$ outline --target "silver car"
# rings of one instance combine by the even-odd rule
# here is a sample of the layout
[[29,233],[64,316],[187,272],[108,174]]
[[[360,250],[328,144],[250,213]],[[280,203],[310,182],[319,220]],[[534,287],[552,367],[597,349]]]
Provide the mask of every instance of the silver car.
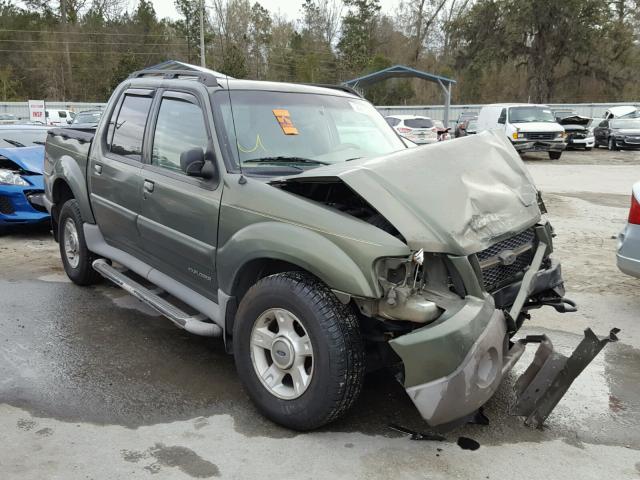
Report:
[[617,255],[617,264],[620,270],[627,274],[640,278],[640,181],[633,186],[632,192],[631,205],[629,215],[628,222],[624,229],[619,235],[619,239]]

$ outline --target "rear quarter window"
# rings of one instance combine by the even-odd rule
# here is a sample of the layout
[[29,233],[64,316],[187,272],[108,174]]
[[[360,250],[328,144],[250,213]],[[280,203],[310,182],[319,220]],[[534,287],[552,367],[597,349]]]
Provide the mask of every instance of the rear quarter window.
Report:
[[110,151],[115,154],[120,155],[133,160],[141,161],[142,155],[142,148],[145,126],[152,101],[152,97],[126,94],[116,118],[110,126],[109,131],[114,133],[110,145]]

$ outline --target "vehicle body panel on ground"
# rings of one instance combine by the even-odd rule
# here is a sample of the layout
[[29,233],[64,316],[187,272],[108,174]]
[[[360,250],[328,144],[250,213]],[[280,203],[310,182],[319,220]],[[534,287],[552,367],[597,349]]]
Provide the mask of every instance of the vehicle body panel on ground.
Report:
[[618,237],[617,264],[621,271],[627,274],[640,278],[640,181],[633,186],[631,198],[631,205],[628,222],[623,230]]
[[556,122],[549,107],[545,105],[525,104],[493,104],[482,107],[478,116],[478,131],[493,130],[499,130],[510,140],[517,151],[521,153],[528,152],[549,152],[550,158],[556,159],[560,158],[562,151],[566,148],[564,128]]
[[21,125],[0,126],[0,227],[19,224],[30,224],[45,223],[49,221],[49,215],[44,204],[43,170],[44,158],[44,147],[37,143],[44,143],[47,132],[47,128]]
[[[45,169],[45,191],[66,272],[79,285],[94,282],[94,269],[164,314],[183,329],[205,335],[223,335],[251,398],[268,417],[297,430],[315,428],[336,418],[351,405],[361,389],[366,341],[367,365],[393,367],[425,419],[433,424],[446,423],[472,413],[487,400],[521,353],[524,346],[510,347],[509,339],[519,328],[531,309],[547,305],[568,312],[559,264],[552,260],[551,226],[542,217],[544,205],[521,159],[502,133],[489,132],[427,148],[407,148],[371,104],[350,93],[318,87],[227,79],[219,83],[213,75],[197,73],[198,80],[170,78],[164,72],[135,74],[115,90],[96,131],[61,129],[49,136]],[[147,288],[97,256],[118,262],[153,285]],[[196,311],[191,315],[159,296],[158,287]]]

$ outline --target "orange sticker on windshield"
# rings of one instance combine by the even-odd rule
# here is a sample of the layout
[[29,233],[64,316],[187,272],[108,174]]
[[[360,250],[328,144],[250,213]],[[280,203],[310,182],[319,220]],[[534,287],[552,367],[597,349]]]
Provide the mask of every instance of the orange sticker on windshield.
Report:
[[272,109],[273,113],[275,116],[285,135],[298,135],[298,131],[291,120],[290,114],[288,110],[284,109]]

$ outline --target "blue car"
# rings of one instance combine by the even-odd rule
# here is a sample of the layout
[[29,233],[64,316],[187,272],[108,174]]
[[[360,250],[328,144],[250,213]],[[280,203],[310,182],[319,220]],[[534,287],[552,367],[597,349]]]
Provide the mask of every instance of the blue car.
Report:
[[48,131],[47,127],[28,125],[1,125],[0,130],[0,230],[10,225],[48,223],[50,218],[43,201],[44,193],[43,181],[44,153],[44,145]]

